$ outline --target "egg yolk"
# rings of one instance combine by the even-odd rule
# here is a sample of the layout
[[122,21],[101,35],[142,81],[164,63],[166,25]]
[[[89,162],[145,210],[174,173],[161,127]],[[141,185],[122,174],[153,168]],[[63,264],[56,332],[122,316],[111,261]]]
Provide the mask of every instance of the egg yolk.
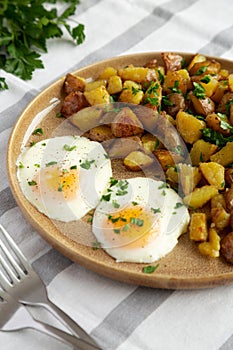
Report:
[[71,200],[75,198],[77,193],[79,181],[79,176],[77,168],[71,169],[61,169],[57,166],[52,166],[42,169],[41,169],[36,180],[37,186],[42,195],[51,195],[54,197],[63,197],[67,201]]
[[159,234],[160,220],[157,214],[156,217],[152,212],[140,206],[134,207],[128,207],[111,215],[108,215],[106,220],[104,224],[103,230],[106,240],[114,246],[121,246],[127,249],[142,247],[149,243],[153,239]]

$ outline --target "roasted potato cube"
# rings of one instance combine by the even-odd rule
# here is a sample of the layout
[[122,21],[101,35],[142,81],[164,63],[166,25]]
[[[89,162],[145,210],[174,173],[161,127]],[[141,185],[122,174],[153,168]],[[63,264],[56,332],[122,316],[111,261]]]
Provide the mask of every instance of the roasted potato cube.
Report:
[[225,93],[228,88],[228,84],[226,80],[222,81],[219,81],[215,91],[211,97],[212,100],[217,103],[221,103],[220,102],[223,97]]
[[166,172],[166,177],[168,181],[172,182],[177,184],[179,181],[179,175],[177,166],[172,166],[168,167],[168,168]]
[[86,91],[90,91],[100,87],[101,86],[105,86],[106,88],[106,80],[102,80],[104,79],[100,80],[97,80],[86,83],[85,90]]
[[227,91],[223,96],[219,103],[218,107],[217,108],[217,112],[219,112],[223,114],[228,114],[228,109],[230,104],[232,103],[233,99],[233,92]]
[[218,191],[216,187],[212,185],[206,185],[199,188],[193,189],[195,190],[183,198],[184,203],[192,208],[200,208],[204,206],[212,197],[218,193]]
[[154,150],[161,149],[162,145],[158,138],[155,136],[149,133],[144,134],[141,139],[142,141],[143,148],[146,154],[156,151]]
[[142,123],[146,131],[151,132],[154,130],[157,124],[159,116],[159,114],[155,111],[154,110],[141,105],[137,105],[134,109],[134,112]]
[[179,111],[177,114],[176,119],[176,123],[177,129],[181,135],[185,142],[192,144],[202,137],[201,129],[205,128],[207,124],[203,121],[196,118],[190,114],[187,113],[183,111]]
[[206,96],[209,97],[211,97],[214,93],[215,92],[218,85],[218,80],[215,78],[211,76],[207,75],[206,77],[208,77],[209,81],[207,83],[203,82],[201,81],[203,80],[200,80],[200,84],[204,87]]
[[135,113],[128,107],[124,107],[116,116],[113,121],[111,125],[112,132],[114,136],[119,137],[123,137],[134,136],[142,133],[143,131],[143,126],[140,121],[137,117]]
[[208,234],[208,242],[203,242],[198,245],[199,250],[202,255],[206,255],[214,258],[219,257],[220,245],[220,237],[217,232],[213,227],[210,227]]
[[[206,118],[206,120],[207,126],[214,130],[223,134],[224,135],[228,135],[230,133],[230,129],[226,129],[221,127],[223,118],[219,116],[215,113],[210,113]],[[226,121],[228,124],[227,116],[224,121]]]
[[108,154],[111,159],[114,158],[123,158],[125,157],[132,152],[135,151],[139,150],[141,146],[141,141],[139,137],[137,136],[133,136],[131,137],[121,138],[117,138],[112,141],[113,142],[110,141],[104,142],[103,146],[107,149]]
[[206,61],[206,57],[200,54],[196,54],[192,59],[189,64],[187,70],[188,68],[189,73],[191,69],[194,65],[195,64],[197,63]]
[[61,114],[65,117],[67,118],[76,113],[85,107],[89,106],[89,104],[85,97],[83,93],[79,91],[75,91],[70,93],[64,98],[64,99],[62,103],[61,110]]
[[229,89],[232,93],[233,91],[233,74],[229,74],[228,79],[228,83]]
[[217,229],[222,230],[228,226],[230,221],[230,214],[222,207],[216,207],[211,209],[211,213],[212,221]]
[[176,71],[181,69],[183,60],[182,56],[179,55],[171,52],[162,52],[161,54],[165,67],[166,72],[171,71]]
[[196,62],[191,68],[189,71],[189,72],[191,76],[196,75],[208,75],[206,74],[214,75],[218,74],[221,68],[221,64],[218,62],[214,60],[207,60],[200,62]]
[[214,197],[211,198],[211,209],[214,208],[222,208],[226,209],[226,202],[223,194],[221,193],[216,194]]
[[105,104],[110,103],[110,96],[108,92],[107,91],[105,86],[102,85],[90,91],[85,91],[84,94],[86,98],[90,105]]
[[210,160],[213,162],[216,162],[224,166],[226,166],[231,163],[233,162],[233,142],[228,142],[223,148],[216,153],[210,156]]
[[197,185],[201,179],[201,174],[198,168],[197,167],[193,167],[187,164],[182,164],[182,163],[178,165],[178,172],[179,178],[182,188],[184,195],[187,195],[192,192]]
[[64,90],[66,94],[68,94],[75,91],[79,91],[83,92],[85,90],[86,82],[84,78],[70,74],[69,72],[66,76],[64,83]]
[[189,236],[191,240],[199,242],[202,241],[202,242],[207,240],[208,234],[207,221],[206,214],[204,213],[192,213],[191,216],[190,224],[189,229]]
[[233,232],[229,232],[221,241],[221,247],[220,249],[221,253],[224,257],[229,263],[233,263]]
[[208,162],[204,163],[200,163],[199,167],[203,175],[210,185],[216,186],[218,190],[223,190],[225,186],[225,168],[221,165],[215,162]]
[[152,81],[146,91],[144,95],[143,102],[144,104],[147,103],[151,104],[152,106],[159,107],[161,103],[162,97],[162,88],[159,82],[157,81]]
[[97,108],[92,107],[88,107],[88,108],[81,109],[80,111],[74,114],[69,118],[70,122],[76,126],[82,131],[87,131],[94,127],[98,125],[102,114],[102,110]]
[[166,171],[169,167],[174,166],[174,165],[183,161],[183,157],[180,155],[176,153],[163,149],[159,149],[159,150],[154,151],[154,154],[158,160],[163,169],[164,170]]
[[215,153],[218,149],[218,146],[215,145],[205,141],[203,139],[199,139],[201,140],[198,140],[194,143],[190,152],[190,156],[192,163],[194,166],[198,166],[200,162],[205,162],[209,160],[211,155]]
[[141,86],[133,81],[128,80],[124,82],[121,94],[120,93],[119,100],[121,102],[126,102],[134,104],[140,104],[143,98],[144,94],[142,90],[141,91]]
[[106,67],[100,74],[98,78],[98,80],[107,80],[111,77],[113,76],[117,76],[117,70],[115,68],[111,67]]
[[189,71],[181,69],[183,70],[173,71],[168,71],[166,76],[165,77],[163,86],[163,90],[168,93],[176,92],[185,94],[189,85],[190,81],[190,78],[188,74],[188,72]]
[[192,93],[191,92],[190,96],[193,106],[197,114],[203,115],[206,116],[211,113],[213,113],[215,110],[215,105],[213,101],[208,97],[202,98],[198,98]]
[[226,207],[229,212],[231,212],[233,209],[233,188],[229,188],[231,189],[227,189],[227,191],[225,193],[225,197]]
[[110,95],[118,93],[122,91],[122,81],[120,77],[116,75],[112,76],[108,79],[108,81],[107,90]]
[[129,65],[129,66],[122,68],[118,70],[118,75],[125,81],[130,80],[135,82],[140,83],[147,81],[147,76],[150,69],[147,67],[136,67],[132,65]]
[[128,169],[132,171],[139,171],[152,165],[154,161],[150,156],[140,151],[132,151],[124,160],[124,164],[126,167]]
[[89,138],[94,141],[101,142],[108,140],[115,138],[114,137],[112,133],[111,128],[105,125],[98,125],[90,130],[89,134]]

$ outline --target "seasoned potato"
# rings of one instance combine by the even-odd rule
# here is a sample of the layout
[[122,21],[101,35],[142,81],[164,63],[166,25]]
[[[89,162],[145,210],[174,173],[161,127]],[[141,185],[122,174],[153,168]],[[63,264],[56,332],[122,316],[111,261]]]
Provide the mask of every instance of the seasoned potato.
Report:
[[222,230],[228,226],[230,221],[230,214],[222,207],[216,207],[211,209],[211,213],[212,221],[215,225],[216,229]]
[[203,121],[198,119],[184,111],[179,111],[177,114],[176,119],[176,123],[177,129],[181,135],[185,142],[192,144],[196,141],[202,137],[201,129],[205,128],[207,124]]
[[200,208],[209,201],[212,197],[218,193],[218,191],[216,187],[212,185],[206,185],[199,188],[194,189],[194,191],[183,198],[184,203],[192,208]]
[[154,161],[150,156],[140,151],[132,151],[124,160],[124,164],[126,167],[127,168],[132,171],[139,171],[144,168],[146,168],[152,165]]
[[170,166],[166,171],[166,176],[167,180],[173,183],[177,184],[179,181],[179,177],[178,168],[175,166]]
[[223,148],[216,153],[211,156],[210,159],[212,162],[216,162],[224,166],[225,166],[233,162],[233,142],[228,142]]
[[190,98],[197,114],[203,115],[206,116],[209,114],[214,112],[215,110],[215,105],[213,101],[208,97],[202,98],[201,99],[196,97],[192,92],[190,95]]
[[211,97],[214,93],[215,92],[218,85],[218,80],[215,78],[211,76],[207,75],[206,77],[208,77],[209,81],[206,83],[202,82],[202,80],[200,80],[200,84],[204,87],[206,96],[209,97]]
[[227,114],[228,112],[228,107],[231,102],[232,100],[233,102],[233,92],[229,91],[227,91],[223,96],[219,103],[219,104],[217,108],[217,112],[224,113],[222,114]]
[[144,134],[141,139],[142,141],[143,148],[145,152],[146,153],[150,153],[155,151],[156,150],[161,148],[162,146],[162,145],[158,138],[155,136],[149,133]]
[[89,104],[85,97],[83,93],[79,91],[75,91],[68,94],[63,101],[61,108],[61,114],[65,117],[67,118],[85,107],[89,106]]
[[211,209],[214,208],[222,208],[226,209],[226,202],[223,194],[221,193],[216,194],[214,197],[211,198]]
[[197,167],[193,167],[187,164],[179,164],[178,166],[178,170],[179,178],[182,188],[184,195],[187,195],[192,192],[197,185],[201,179],[201,174],[198,168]]
[[112,133],[111,128],[105,125],[100,125],[91,129],[89,133],[89,138],[94,141],[101,142],[114,138],[113,134]]
[[163,52],[161,55],[164,63],[166,72],[171,71],[176,71],[181,69],[182,65],[182,56],[175,54],[171,52]]
[[232,186],[233,188],[233,168],[229,168],[225,170],[225,176],[226,186],[231,188]]
[[225,170],[223,166],[215,162],[210,162],[204,163],[200,163],[199,167],[203,175],[210,185],[216,186],[218,190],[223,190],[225,186]]
[[208,242],[204,242],[200,243],[198,247],[200,252],[202,255],[206,255],[214,258],[219,257],[220,245],[220,237],[217,232],[213,227],[210,227],[208,234]]
[[[214,130],[223,134],[223,135],[227,135],[230,134],[230,131],[231,130],[222,128],[221,124],[222,118],[215,113],[210,113],[206,118],[206,120],[207,126]],[[228,122],[227,118],[225,118],[225,121]]]
[[[130,65],[128,66],[118,70],[118,74],[122,79],[123,80],[130,80],[135,82],[140,83],[147,81],[148,74],[151,70],[147,67],[136,67],[132,65]],[[154,71],[154,78],[156,78],[156,75]]]
[[228,79],[228,83],[229,89],[232,93],[233,91],[233,74],[229,74]]
[[225,193],[225,197],[226,207],[229,212],[231,212],[233,209],[233,188],[228,189]]
[[105,86],[106,88],[106,80],[101,79],[101,80],[92,81],[87,83],[86,82],[85,91],[90,91],[100,87],[101,86]]
[[114,94],[118,93],[122,91],[122,81],[120,77],[115,75],[116,76],[111,76],[108,80],[107,90],[110,95],[113,94]]
[[69,121],[76,126],[82,131],[87,131],[94,127],[98,125],[100,119],[102,114],[102,110],[97,108],[89,107],[90,108],[85,108],[74,114],[69,118]]
[[141,86],[133,81],[128,80],[124,82],[121,94],[120,93],[119,100],[121,102],[126,102],[134,104],[140,104],[142,101],[144,94],[141,88]]
[[86,98],[90,105],[105,104],[110,103],[110,96],[108,92],[107,91],[105,86],[102,85],[90,91],[85,91],[84,94]]
[[185,94],[187,91],[188,85],[189,87],[190,78],[187,70],[180,70],[176,71],[168,71],[166,76],[165,77],[163,87],[164,91],[168,93],[177,92]]
[[141,147],[141,141],[139,137],[137,136],[131,136],[133,137],[119,138],[114,139],[111,141],[107,141],[103,143],[104,148],[106,149],[110,158],[124,158],[131,152],[139,150]]
[[221,253],[228,262],[233,263],[233,232],[231,232],[225,236],[221,241]]
[[206,74],[214,75],[218,74],[221,68],[221,64],[218,62],[214,60],[207,60],[200,62],[196,62],[189,70],[190,75],[208,75]]
[[106,67],[100,74],[98,78],[98,80],[107,80],[111,77],[113,76],[117,76],[117,70],[115,68],[111,67]]
[[152,133],[156,126],[158,122],[159,114],[155,111],[151,109],[141,105],[137,105],[134,109],[134,112],[143,125],[145,130]]
[[215,145],[201,139],[199,140],[198,140],[194,143],[190,152],[190,156],[192,163],[194,166],[198,166],[200,162],[205,162],[209,160],[211,155],[215,153],[218,149],[219,148]]
[[212,100],[217,103],[221,103],[220,102],[223,97],[225,93],[228,88],[228,85],[226,80],[222,80],[224,81],[219,81],[214,93],[213,94],[211,97]]
[[200,54],[196,54],[192,59],[189,64],[187,70],[188,68],[189,73],[191,69],[194,65],[194,64],[206,61],[206,57]]
[[174,165],[183,161],[183,157],[180,155],[176,153],[163,149],[159,149],[159,150],[154,151],[154,154],[158,160],[161,165],[163,169],[163,170],[167,170],[169,166],[174,166]]
[[191,240],[196,241],[206,241],[208,236],[207,220],[206,215],[205,213],[192,213],[191,216],[190,224],[189,229],[189,236]]
[[143,99],[143,103],[147,103],[152,105],[153,106],[158,107],[161,105],[162,95],[162,88],[159,82],[158,81],[155,81],[151,82],[144,95]]
[[68,73],[66,76],[64,83],[64,90],[66,94],[68,94],[75,91],[79,91],[83,92],[85,89],[86,83],[85,79]]
[[142,133],[143,131],[143,126],[140,121],[132,110],[128,107],[124,107],[116,116],[113,121],[111,125],[111,129],[114,136],[119,137],[123,137],[134,136]]

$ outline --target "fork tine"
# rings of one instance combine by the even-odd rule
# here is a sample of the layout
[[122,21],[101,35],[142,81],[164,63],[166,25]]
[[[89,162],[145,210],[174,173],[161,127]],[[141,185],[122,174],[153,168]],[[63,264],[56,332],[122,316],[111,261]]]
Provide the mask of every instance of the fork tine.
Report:
[[30,267],[30,265],[25,257],[14,241],[9,234],[4,228],[0,223],[0,228],[4,236],[10,247],[15,254],[19,259],[24,268],[25,271],[23,271],[15,260],[9,252],[9,251],[1,240],[0,241],[0,246],[6,255],[7,257],[14,267],[19,274],[20,276],[21,274],[25,275],[25,273],[29,272],[27,271]]
[[6,277],[2,272],[0,269],[0,286],[4,291],[5,289],[5,291],[9,289],[10,286],[11,288],[11,284],[8,278],[6,278]]
[[17,274],[15,272],[10,266],[9,263],[7,263],[6,259],[2,256],[0,254],[0,263],[2,266],[4,270],[9,277],[11,281],[9,282],[18,282],[18,281],[20,278],[21,277]]

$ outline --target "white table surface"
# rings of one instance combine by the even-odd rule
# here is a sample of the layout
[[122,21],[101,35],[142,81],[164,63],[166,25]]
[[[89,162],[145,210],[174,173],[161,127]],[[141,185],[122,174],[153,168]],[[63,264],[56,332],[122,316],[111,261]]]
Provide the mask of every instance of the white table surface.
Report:
[[[48,53],[41,55],[46,69],[35,71],[32,80],[26,82],[3,72],[0,75],[7,78],[9,89],[0,93],[0,179],[0,221],[12,235],[41,276],[47,286],[51,299],[62,308],[101,344],[104,350],[165,350],[169,349],[190,350],[227,350],[233,349],[233,285],[217,287],[213,289],[181,291],[151,289],[117,282],[98,275],[74,263],[50,247],[25,220],[15,202],[9,187],[5,165],[7,142],[12,128],[20,113],[32,98],[52,82],[64,75],[69,71],[109,57],[131,53],[149,51],[169,51],[198,52],[233,59],[233,0],[214,1],[210,0],[117,0],[82,0],[74,17],[86,26],[86,41],[80,46],[74,46],[69,40],[61,39],[50,41]],[[28,350],[64,350],[70,347],[32,330],[5,334],[0,331],[0,349],[9,350],[21,349]]]

